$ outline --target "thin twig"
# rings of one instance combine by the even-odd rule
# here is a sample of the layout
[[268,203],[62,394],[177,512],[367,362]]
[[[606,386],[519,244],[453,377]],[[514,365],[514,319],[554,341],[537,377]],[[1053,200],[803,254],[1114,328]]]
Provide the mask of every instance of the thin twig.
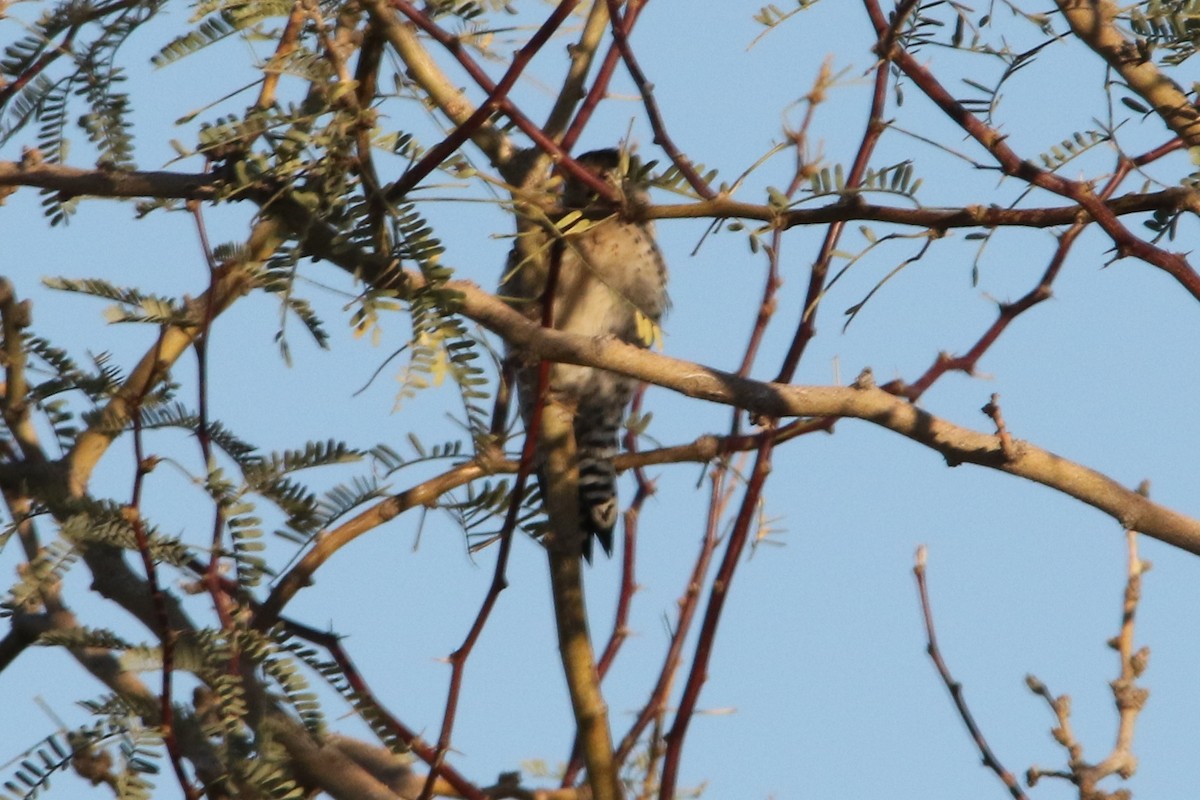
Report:
[[330,654],[354,695],[364,706],[369,707],[374,720],[385,728],[428,765],[439,764],[440,781],[447,783],[465,800],[486,800],[487,795],[439,756],[438,751],[422,739],[418,733],[390,714],[378,700],[342,645],[342,639],[336,634],[320,630],[286,618],[280,618],[279,623],[289,632],[322,647]]
[[981,409],[983,413],[993,420],[1000,443],[1001,451],[1006,459],[1016,458],[1016,452],[1012,438],[1007,429],[1004,421],[999,403],[999,393],[993,393],[988,403]]
[[711,199],[719,195],[698,173],[688,157],[679,149],[668,132],[653,93],[653,86],[645,76],[628,41],[626,27],[623,23],[619,0],[607,0],[613,37],[629,72],[642,97],[649,121],[654,133],[654,140],[664,151],[698,195],[706,199]]
[[[658,729],[667,710],[668,697],[682,658],[682,652],[697,610],[704,578],[707,573],[718,541],[717,530],[729,498],[729,492],[724,488],[729,471],[715,468],[709,476],[711,487],[705,529],[695,561],[677,605],[678,609],[667,651],[654,688],[632,724],[617,747],[618,762],[624,764],[647,726],[653,722]],[[659,747],[658,736],[653,736],[650,747]]]
[[[817,256],[810,270],[809,281],[799,323],[776,379],[779,383],[790,383],[808,345],[816,333],[816,318],[819,305],[824,296],[829,267],[845,226],[842,221],[834,221],[829,225]],[[847,190],[854,191],[860,187],[867,173],[869,161],[886,126],[883,119],[890,71],[889,65],[884,59],[875,68],[875,76],[867,125],[845,183]]]
[[[917,400],[941,377],[949,371],[960,371],[968,375],[973,374],[978,362],[1017,317],[1051,297],[1053,284],[1060,273],[1073,246],[1091,220],[1079,218],[1059,237],[1054,253],[1036,285],[1016,302],[999,304],[997,317],[967,352],[959,357],[941,352],[931,366],[914,383],[891,382],[882,388],[913,401]],[[1123,159],[1099,195],[1100,200],[1108,200],[1128,174],[1132,163]]]
[[960,717],[981,754],[984,766],[993,771],[1005,786],[1011,795],[1018,800],[1028,800],[1013,774],[1004,768],[988,744],[967,705],[961,684],[953,678],[943,658],[937,641],[927,587],[926,570],[927,551],[924,544],[917,549],[914,571],[918,589],[923,620],[927,636],[927,651],[954,703]]
[[1115,245],[1118,257],[1135,257],[1171,275],[1193,298],[1200,299],[1200,277],[1184,255],[1166,251],[1134,235],[1105,205],[1096,195],[1090,182],[1070,180],[1054,172],[1036,167],[1032,161],[1022,158],[1008,145],[1006,137],[970,112],[936,79],[931,71],[911,54],[888,39],[889,23],[877,0],[863,0],[881,41],[876,50],[882,58],[889,60],[915,83],[926,96],[988,152],[1005,174],[1073,200],[1099,224]]
[[[494,85],[480,71],[472,75],[489,93],[488,98],[465,120],[433,147],[397,181],[384,192],[387,199],[393,201],[403,197],[468,140],[498,111],[505,113],[527,133],[531,130],[537,130],[536,139],[547,147],[547,152],[561,152],[560,148],[537,129],[516,109],[507,96],[521,74],[535,55],[569,16],[580,0],[562,0],[557,7],[525,45],[512,57],[509,67],[499,82]],[[427,16],[417,10],[404,0],[391,0],[393,5],[428,32],[437,35],[440,42],[454,53],[461,54],[461,44],[428,20]],[[606,187],[605,197],[611,194],[611,187]]]
[[[1148,666],[1150,652],[1147,646],[1134,650],[1135,614],[1141,598],[1142,576],[1152,565],[1140,559],[1137,546],[1137,532],[1126,529],[1127,576],[1123,594],[1120,631],[1108,644],[1118,653],[1119,675],[1110,685],[1118,715],[1118,724],[1114,744],[1108,755],[1098,763],[1092,764],[1085,759],[1083,746],[1074,735],[1070,719],[1071,707],[1069,695],[1054,696],[1042,682],[1033,676],[1027,676],[1026,681],[1030,689],[1047,702],[1057,719],[1052,735],[1067,752],[1067,770],[1047,770],[1032,766],[1027,772],[1027,779],[1031,787],[1044,776],[1067,780],[1079,787],[1080,797],[1117,797],[1123,790],[1109,794],[1100,792],[1099,782],[1115,774],[1127,780],[1135,774],[1138,762],[1132,748],[1136,722],[1149,697],[1149,691],[1136,683]],[[1144,482],[1136,491],[1145,497],[1149,494],[1148,482]]]
[[[199,330],[193,342],[197,363],[197,422],[195,433],[206,475],[214,468],[209,410],[208,341],[216,310],[213,304],[216,286],[220,276],[220,268],[213,255],[200,203],[193,200],[186,204],[195,222],[199,243],[207,268],[209,284]],[[223,629],[228,630],[233,628],[232,609],[228,597],[218,589],[225,522],[225,505],[214,498],[214,512],[210,539],[209,562],[203,578]],[[238,668],[236,661],[229,665],[236,675]]]
[[[200,789],[194,786],[186,773],[182,762],[184,756],[175,727],[174,702],[172,689],[174,674],[174,656],[176,633],[172,627],[163,592],[157,576],[157,568],[140,508],[145,478],[153,469],[157,459],[147,457],[143,448],[141,405],[147,395],[143,393],[132,405],[132,435],[135,465],[133,485],[129,504],[125,510],[125,516],[133,530],[136,544],[146,575],[146,582],[156,618],[156,629],[161,649],[161,694],[159,712],[159,723],[164,744],[177,781],[187,800],[197,800],[201,795]],[[147,393],[155,382],[148,382],[146,386]]]

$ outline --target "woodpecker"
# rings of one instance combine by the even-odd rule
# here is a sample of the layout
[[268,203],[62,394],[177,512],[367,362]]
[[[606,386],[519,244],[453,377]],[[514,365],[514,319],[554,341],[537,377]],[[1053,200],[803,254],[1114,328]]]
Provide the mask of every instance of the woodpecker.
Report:
[[[541,322],[551,262],[557,257],[559,265],[553,300],[552,323],[556,330],[592,337],[611,337],[647,348],[659,335],[658,324],[669,304],[666,290],[667,270],[650,222],[625,219],[619,209],[591,214],[590,209],[604,209],[584,182],[567,178],[549,216],[556,232],[527,220],[518,223],[518,237],[500,285],[500,296],[532,320]],[[637,384],[633,379],[596,368],[556,363],[551,366],[548,390],[559,403],[574,410],[573,422],[579,474],[579,511],[583,556],[590,562],[594,535],[608,556],[612,553],[614,528],[618,515],[614,458],[618,450],[619,432]],[[601,149],[581,155],[575,160],[636,205],[648,201],[643,187],[635,185],[623,169],[628,160],[616,149]],[[527,427],[537,400],[537,358],[509,352],[522,416]],[[538,452],[537,465],[540,479],[546,454]]]

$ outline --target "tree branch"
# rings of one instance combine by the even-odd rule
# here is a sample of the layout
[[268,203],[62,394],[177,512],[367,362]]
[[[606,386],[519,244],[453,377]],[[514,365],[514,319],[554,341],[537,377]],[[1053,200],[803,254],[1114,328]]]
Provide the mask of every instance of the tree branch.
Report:
[[942,655],[936,635],[926,576],[927,551],[924,545],[918,548],[913,572],[917,583],[920,605],[927,638],[926,650],[942,681],[950,694],[957,711],[982,758],[983,765],[994,772],[1015,800],[1029,800],[1014,775],[1003,766],[986,740],[966,702],[962,684],[954,679]]
[[210,199],[215,196],[218,179],[213,173],[181,173],[166,171],[127,171],[111,169],[83,169],[44,162],[31,151],[21,162],[0,161],[0,187],[12,187],[27,186],[54,190],[68,197],[91,196],[114,198],[152,197],[166,199]]
[[462,293],[461,312],[513,344],[548,360],[599,367],[667,388],[689,397],[729,405],[769,417],[840,417],[861,419],[899,433],[941,454],[950,466],[970,463],[991,468],[1048,486],[1103,511],[1127,527],[1196,554],[1200,554],[1200,521],[1155,503],[1098,472],[1019,439],[1012,440],[1016,457],[1006,460],[998,437],[955,425],[867,383],[849,387],[797,386],[750,380],[714,368],[661,355],[612,339],[593,339],[541,328],[470,282],[453,281],[449,285]]
[[878,54],[892,63],[913,81],[942,112],[987,150],[1004,173],[1074,201],[1095,220],[1116,245],[1118,257],[1135,257],[1160,269],[1170,275],[1195,298],[1200,299],[1200,277],[1183,254],[1168,252],[1134,235],[1105,206],[1096,195],[1090,182],[1070,180],[1021,158],[1008,144],[1005,136],[966,109],[912,54],[898,46],[891,37],[889,23],[877,0],[863,0],[880,40],[876,47]]
[[568,49],[571,64],[561,88],[556,96],[555,103],[542,130],[549,136],[556,139],[560,138],[570,121],[573,113],[583,96],[583,86],[591,67],[596,51],[608,25],[608,9],[605,0],[594,0],[578,41]]
[[73,497],[83,497],[92,471],[113,440],[123,431],[138,400],[163,378],[164,374],[207,328],[202,323],[208,314],[215,317],[251,289],[251,279],[246,263],[261,263],[271,255],[283,240],[282,224],[267,217],[256,225],[249,239],[245,263],[234,262],[222,266],[209,291],[189,304],[187,314],[192,323],[166,326],[155,346],[149,350],[130,373],[122,387],[79,437],[64,460],[67,470],[67,489]]
[[[1005,208],[977,205],[950,208],[885,206],[866,202],[863,195],[850,195],[846,199],[813,208],[793,208],[783,211],[770,205],[740,201],[725,197],[687,203],[640,206],[638,213],[648,219],[688,219],[701,218],[757,220],[783,229],[842,221],[882,222],[942,231],[952,229],[1014,227],[1047,228],[1076,223],[1082,213],[1079,204],[1025,208]],[[152,197],[174,199],[210,199],[216,195],[221,179],[214,173],[180,173],[165,171],[123,171],[79,168],[45,163],[29,164],[0,160],[0,187],[26,186],[56,190],[66,195],[118,198]],[[1131,193],[1100,203],[1114,217],[1160,210],[1169,211],[1189,210],[1200,215],[1200,190],[1183,185],[1155,192]]]
[[1123,10],[1109,0],[1056,0],[1056,4],[1077,37],[1102,58],[1116,72],[1121,75],[1127,86],[1150,104],[1169,129],[1179,136],[1188,148],[1200,145],[1200,111],[1189,99],[1181,87],[1163,73],[1138,43],[1125,37],[1113,22]]
[[[418,38],[415,27],[402,21],[386,0],[366,0],[363,5],[371,15],[372,22],[380,28],[383,34],[407,68],[407,73],[427,94],[440,110],[456,125],[463,125],[476,110],[463,92],[442,70]],[[508,162],[513,152],[508,138],[493,126],[487,125],[474,129],[472,139],[494,165],[502,165]]]
[[618,800],[622,795],[613,750],[607,710],[599,685],[599,675],[589,632],[582,580],[582,536],[586,536],[579,517],[579,475],[573,426],[574,413],[547,396],[538,433],[545,456],[543,488],[550,526],[546,547],[550,568],[552,594],[561,660],[577,726],[577,740],[588,771],[588,780],[594,800]]

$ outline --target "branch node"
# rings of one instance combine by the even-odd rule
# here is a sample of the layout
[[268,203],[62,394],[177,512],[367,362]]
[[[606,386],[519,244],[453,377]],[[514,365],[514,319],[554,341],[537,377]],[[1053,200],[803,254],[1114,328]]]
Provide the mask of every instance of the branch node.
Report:
[[1017,453],[1012,439],[1005,425],[999,404],[999,397],[998,393],[993,393],[989,402],[980,410],[994,421],[1004,461],[1011,462],[1016,458]]

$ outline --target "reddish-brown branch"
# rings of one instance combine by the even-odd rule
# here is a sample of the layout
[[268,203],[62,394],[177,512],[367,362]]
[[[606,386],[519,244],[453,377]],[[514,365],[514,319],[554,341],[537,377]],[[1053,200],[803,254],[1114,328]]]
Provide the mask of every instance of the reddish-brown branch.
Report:
[[427,743],[413,730],[390,714],[379,702],[368,684],[342,646],[340,638],[335,634],[319,630],[282,617],[280,622],[287,631],[325,649],[337,664],[340,672],[361,704],[370,708],[374,719],[383,725],[425,763],[432,766],[436,762],[440,764],[438,770],[442,780],[449,784],[466,800],[487,800],[487,795],[450,765],[446,764],[436,749]]
[[1138,156],[1129,159],[1133,165],[1139,167],[1145,166],[1167,155],[1183,148],[1183,144],[1182,140],[1176,137]]
[[[523,446],[521,460],[514,483],[511,500],[500,536],[500,546],[491,584],[473,623],[462,644],[449,656],[452,672],[437,747],[428,763],[431,769],[419,800],[427,800],[431,797],[438,779],[444,772],[444,759],[449,750],[466,663],[501,593],[507,586],[506,571],[511,549],[513,534],[515,530],[527,479],[535,459],[535,453],[541,408],[536,408]],[[541,396],[549,380],[549,362],[543,361],[539,366],[538,382]]]
[[682,595],[677,604],[679,609],[667,652],[655,686],[637,717],[616,748],[617,763],[624,763],[648,725],[661,719],[667,708],[668,696],[681,661],[683,648],[697,610],[704,578],[708,571],[717,543],[717,531],[728,497],[724,488],[728,470],[714,470],[710,476],[711,488],[708,515],[700,549]]
[[[776,224],[772,232],[771,243],[766,249],[768,261],[767,275],[756,319],[737,374],[744,377],[748,377],[769,323],[777,307],[776,294],[782,283],[779,273],[779,267],[785,227]],[[802,185],[806,176],[812,168],[808,153],[808,133],[815,116],[816,109],[823,100],[831,79],[830,63],[828,59],[823,64],[814,85],[805,98],[807,107],[801,124],[796,129],[786,131],[795,150],[795,172],[784,194],[790,201]],[[738,433],[740,414],[735,412],[731,432]]]
[[[680,605],[679,620],[656,684],[640,714],[617,748],[617,762],[623,764],[647,725],[653,722],[654,732],[649,747],[648,783],[660,763],[664,763],[660,797],[667,799],[673,797],[683,738],[690,718],[677,714],[669,741],[663,738],[667,699],[682,657],[682,647],[698,607],[701,587],[717,543],[717,527],[722,516],[727,496],[723,489],[729,474],[729,450],[724,450],[712,474],[713,486],[703,544]],[[775,295],[781,283],[778,268],[784,229],[777,225],[773,231],[771,244],[768,249],[768,269],[758,312],[737,375],[747,378],[776,306]],[[805,138],[827,76],[824,68],[809,98],[809,107],[800,128],[793,135],[797,152],[796,173],[786,192],[790,198],[799,187],[803,173]],[[702,658],[698,648],[684,696],[695,687],[691,700],[693,706],[703,677],[696,681],[696,669],[706,670],[707,655]],[[742,410],[734,407],[731,417],[731,441],[740,432]],[[759,463],[768,458],[773,446],[769,435],[761,441],[758,449]],[[743,510],[753,494],[762,492],[760,484],[748,488],[743,503]],[[720,609],[712,616],[714,633]],[[777,428],[771,424],[766,433],[774,434]]]
[[[432,148],[386,192],[387,199],[394,200],[407,194],[463,144],[498,111],[504,113],[547,152],[562,157],[566,154],[508,100],[507,95],[532,58],[569,16],[580,0],[563,0],[529,40],[513,57],[508,69],[498,83],[493,84],[479,66],[464,53],[460,41],[436,25],[423,13],[404,0],[391,0],[391,5],[432,36],[456,57],[489,96],[464,122]],[[587,184],[602,187],[604,197],[612,197],[612,188],[605,185],[592,175]]]
[[[463,643],[449,657],[452,671],[438,744],[433,758],[429,763],[430,771],[419,800],[428,800],[433,794],[437,779],[443,774],[444,760],[449,750],[466,663],[502,591],[507,587],[506,569],[511,547],[512,535],[508,520],[506,520],[505,534],[502,538],[492,581],[481,607]],[[510,510],[510,517],[514,516],[511,509],[519,506],[518,496],[514,493],[514,502]]]
[[1029,800],[1016,779],[999,761],[991,749],[967,706],[961,683],[954,680],[943,658],[937,641],[926,583],[926,551],[923,545],[918,549],[914,569],[919,595],[922,614],[927,636],[927,652],[935,666],[954,703],[959,715],[980,752],[984,765],[996,774],[1016,800]]
[[[220,270],[213,254],[199,202],[193,200],[186,203],[195,221],[198,239],[208,271],[209,285],[199,332],[193,343],[197,361],[197,424],[195,433],[206,473],[214,466],[209,416],[208,397],[209,391],[207,345],[216,310],[213,301]],[[203,579],[223,629],[232,629],[233,621],[229,597],[220,587],[220,560],[223,549],[223,536],[225,524],[225,505],[218,500],[214,505],[214,515],[210,539],[209,560]],[[230,668],[235,675],[238,670],[236,654]]]
[[[571,151],[601,101],[605,96],[620,57],[620,50],[615,41],[609,48],[597,72],[595,79],[584,100],[562,139],[561,146],[566,151]],[[645,0],[629,0],[625,12],[619,22],[613,19],[612,24],[619,24],[626,37],[631,32],[640,13],[645,4]]]
[[667,130],[653,93],[653,87],[641,69],[626,36],[626,28],[623,23],[619,0],[605,0],[608,4],[614,41],[631,76],[641,95],[654,136],[654,142],[661,147],[691,186],[704,199],[714,199],[718,194],[697,172],[689,159],[676,145]]
[[145,477],[154,467],[154,460],[144,454],[141,418],[141,404],[145,398],[145,391],[134,402],[132,410],[132,436],[135,464],[134,478],[130,502],[125,514],[134,533],[136,545],[142,561],[155,618],[155,626],[161,649],[161,694],[159,712],[163,741],[176,778],[187,800],[198,800],[201,794],[188,777],[183,767],[183,752],[175,729],[173,692],[175,632],[171,624],[165,598],[157,577],[157,568],[141,513],[141,501]]
[[[824,295],[829,266],[844,228],[844,221],[835,221],[829,225],[817,257],[812,266],[804,305],[796,332],[777,377],[776,382],[790,383],[808,344],[816,333],[815,321],[819,303]],[[870,110],[865,132],[846,180],[846,189],[853,191],[860,187],[867,170],[869,161],[885,127],[883,113],[885,108],[889,66],[885,60],[875,67],[875,77]]]
[[[624,516],[624,521],[621,580],[612,631],[597,663],[598,674],[603,679],[618,653],[628,634],[627,622],[632,598],[637,589],[636,578],[636,560],[638,525],[641,511],[647,499],[655,493],[655,483],[648,478],[641,467],[635,467],[633,471],[637,482],[637,491]],[[624,439],[624,448],[629,454],[638,452],[636,432],[627,429]],[[630,408],[630,415],[640,414],[645,386],[639,388]]]
[[[943,352],[916,382],[906,385],[901,382],[892,382],[882,388],[914,401],[924,394],[935,382],[948,372],[957,370],[972,375],[981,358],[1014,320],[1023,313],[1052,296],[1052,285],[1060,272],[1072,246],[1089,223],[1081,218],[1060,236],[1055,252],[1037,284],[1015,303],[1000,303],[997,317],[965,355],[953,356]],[[1123,160],[1099,196],[1103,200],[1107,200],[1127,175],[1132,165],[1128,160]]]
[[110,4],[91,7],[81,15],[77,9],[70,17],[70,25],[60,25],[45,32],[47,38],[55,35],[66,27],[67,33],[59,44],[43,53],[35,64],[0,89],[0,108],[4,108],[11,98],[59,57],[70,52],[71,47],[78,32],[84,25],[97,20],[112,13],[129,9],[140,4],[135,0],[120,0]]
[[88,8],[85,13],[80,14],[78,6],[70,16],[70,25],[60,25],[44,32],[47,38],[54,36],[66,27],[67,33],[59,44],[43,53],[39,59],[24,72],[0,88],[0,108],[4,108],[13,96],[62,55],[69,53],[78,32],[84,25],[97,20],[114,12],[127,10],[141,5],[139,0],[118,0],[118,2]]
[[[734,450],[722,450],[722,455],[712,473],[713,489],[710,500],[705,537],[690,580],[679,604],[680,612],[678,623],[656,685],[648,701],[616,750],[618,763],[623,763],[647,725],[653,722],[657,731],[662,730],[667,698],[681,659],[682,646],[698,606],[700,588],[716,545],[716,532],[727,498],[723,488],[729,473],[728,455]],[[776,226],[768,252],[768,271],[756,320],[746,347],[738,374],[744,378],[750,373],[758,347],[775,310],[775,295],[780,285],[778,269],[783,230]],[[788,190],[789,197],[797,190],[804,167],[803,153],[805,136],[820,96],[820,91],[827,76],[824,70],[809,98],[809,108],[804,121],[795,135],[798,156],[796,175]],[[660,734],[656,734],[649,748],[655,763],[669,752],[659,740]],[[730,443],[735,439],[740,428],[741,410],[735,408],[732,413]],[[768,441],[777,431],[773,425],[759,442],[760,457]]]
[[639,481],[638,489],[630,506],[624,514],[624,521],[621,578],[617,605],[614,612],[612,629],[607,642],[597,662],[597,670],[601,679],[604,678],[628,636],[628,617],[632,597],[637,588],[635,580],[637,532],[640,511],[645,500],[654,490],[653,484],[645,480],[638,469]]
[[[766,248],[767,260],[767,273],[760,302],[750,337],[737,372],[739,376],[748,377],[769,323],[777,307],[776,294],[782,283],[779,274],[779,260],[783,239],[783,232],[777,228],[772,234],[771,244]],[[733,433],[737,432],[736,420],[741,416],[735,411],[735,425]]]
[[1200,299],[1200,277],[1183,255],[1167,252],[1132,234],[1095,194],[1090,183],[1070,180],[1021,158],[1008,146],[1005,136],[965,109],[917,59],[894,43],[888,36],[889,24],[877,0],[863,0],[880,40],[877,50],[880,57],[894,64],[912,80],[945,114],[988,151],[1004,173],[1074,201],[1096,221],[1116,245],[1118,257],[1135,257],[1157,267],[1171,276],[1196,299]]
[[666,744],[660,788],[660,800],[673,800],[687,731],[696,708],[700,692],[707,679],[707,669],[711,656],[720,619],[737,566],[740,562],[757,514],[758,505],[766,479],[770,472],[773,441],[767,438],[758,451],[732,532],[727,541],[723,558],[709,590],[708,600],[689,674],[682,693],[672,727],[665,737]]
[[0,108],[5,108],[10,99],[62,55],[69,52],[80,26],[73,24],[69,29],[63,40],[55,47],[42,54],[40,58],[24,72],[6,85],[0,88]]

